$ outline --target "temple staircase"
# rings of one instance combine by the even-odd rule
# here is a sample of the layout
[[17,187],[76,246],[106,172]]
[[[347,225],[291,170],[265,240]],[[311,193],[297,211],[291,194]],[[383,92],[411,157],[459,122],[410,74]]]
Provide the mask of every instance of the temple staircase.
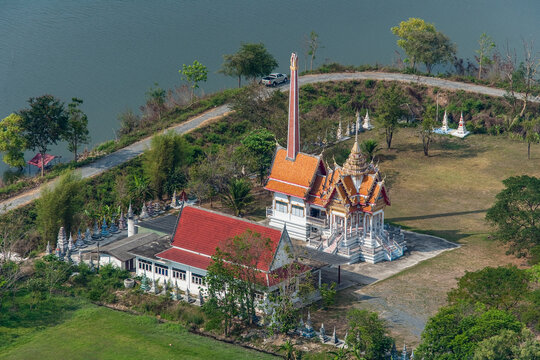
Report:
[[327,253],[334,254],[336,254],[340,243],[343,238],[343,234],[341,233],[333,233],[327,241],[327,245],[324,249],[323,251]]

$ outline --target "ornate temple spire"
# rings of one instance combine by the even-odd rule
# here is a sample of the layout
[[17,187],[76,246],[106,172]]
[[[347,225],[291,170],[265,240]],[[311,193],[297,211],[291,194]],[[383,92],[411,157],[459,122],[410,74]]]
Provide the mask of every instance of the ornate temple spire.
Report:
[[356,127],[356,132],[357,134],[361,126],[361,116],[359,111],[356,111],[356,124],[355,129]]
[[300,149],[300,139],[298,97],[298,59],[296,53],[292,53],[290,61],[290,71],[291,69],[290,80],[289,105],[288,129],[287,152],[287,159],[294,161]]
[[64,254],[66,250],[67,245],[66,241],[67,241],[66,237],[66,233],[64,227],[61,227],[59,231],[58,237],[57,240],[57,248],[59,248],[61,254]]
[[357,135],[356,135],[354,144],[352,148],[349,156],[345,162],[342,168],[342,173],[345,175],[350,175],[355,183],[356,186],[358,187],[362,177],[369,169],[369,165],[366,160],[365,156],[362,153],[358,141]]

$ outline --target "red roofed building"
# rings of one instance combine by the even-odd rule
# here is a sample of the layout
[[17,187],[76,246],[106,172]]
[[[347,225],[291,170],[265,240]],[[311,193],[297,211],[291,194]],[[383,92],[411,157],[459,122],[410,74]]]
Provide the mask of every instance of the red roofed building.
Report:
[[384,181],[376,164],[367,162],[356,140],[347,161],[341,166],[334,164],[333,169],[324,164],[321,156],[311,155],[300,152],[300,133],[298,117],[298,83],[292,80],[297,78],[297,59],[294,53],[291,59],[288,132],[287,148],[277,147],[270,173],[265,188],[273,193],[272,207],[266,208],[270,226],[280,229],[286,226],[291,237],[309,242],[309,244],[323,251],[348,257],[351,263],[363,260],[374,263],[385,260],[391,260],[402,256],[406,247],[403,235],[399,229],[387,229],[384,225],[384,209],[390,202]]
[[292,266],[294,259],[289,255],[292,244],[285,228],[281,231],[254,222],[193,206],[185,206],[180,212],[173,236],[171,247],[150,257],[137,254],[137,261],[136,272],[138,276],[144,275],[162,284],[168,282],[184,291],[188,290],[192,294],[204,289],[204,278],[208,267],[217,248],[226,240],[242,234],[249,230],[270,240],[270,250],[262,254],[256,266],[260,273],[261,296],[276,289],[289,279],[284,276],[292,274],[287,269],[294,268],[297,275],[311,271],[309,267],[299,264]]

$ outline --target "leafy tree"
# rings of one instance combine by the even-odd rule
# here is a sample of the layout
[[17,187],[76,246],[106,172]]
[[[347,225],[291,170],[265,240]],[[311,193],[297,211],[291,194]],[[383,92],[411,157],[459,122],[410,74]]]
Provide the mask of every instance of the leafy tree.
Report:
[[213,313],[217,314],[222,321],[226,335],[231,328],[233,319],[238,316],[246,322],[251,324],[255,315],[256,303],[256,292],[261,286],[259,278],[261,264],[269,261],[267,255],[271,249],[270,239],[262,237],[259,233],[248,230],[242,234],[226,240],[220,244],[213,257],[205,279],[209,297],[211,301],[207,308],[211,308]]
[[415,68],[416,62],[423,62],[429,74],[434,65],[447,62],[451,60],[455,54],[456,50],[455,46],[446,35],[436,30],[433,24],[426,23],[423,19],[411,18],[409,20],[403,21],[397,26],[391,28],[391,32],[401,38],[397,42],[398,46],[402,47],[412,63],[412,67]]
[[419,129],[421,139],[422,139],[424,155],[429,157],[429,148],[435,136],[434,129],[437,124],[435,119],[436,109],[432,104],[430,107],[429,105],[424,113],[422,122],[420,125],[420,131]]
[[234,179],[229,182],[228,188],[226,192],[220,194],[225,205],[234,211],[235,216],[242,216],[253,201],[253,197],[251,193],[251,185],[247,180],[243,179]]
[[207,76],[208,72],[207,67],[202,64],[196,60],[195,60],[192,65],[183,64],[182,70],[178,70],[181,75],[183,80],[187,81],[190,85],[191,89],[191,103],[193,100],[194,94],[194,90],[199,87],[199,82],[207,82]]
[[360,148],[362,152],[366,157],[368,162],[372,161],[376,153],[378,152],[379,148],[379,144],[377,140],[373,139],[367,139],[360,143]]
[[257,173],[261,184],[264,182],[267,172],[271,165],[276,144],[275,135],[265,129],[258,129],[260,130],[255,130],[248,134],[242,141],[242,146],[241,150],[243,153],[243,158],[247,160],[249,170]]
[[523,137],[527,144],[527,157],[530,161],[531,143],[540,143],[540,117],[536,118],[530,119],[523,122],[522,126],[523,132]]
[[48,255],[35,262],[34,267],[35,274],[34,277],[41,280],[41,282],[51,295],[56,290],[60,289],[64,283],[68,280],[72,272],[72,268],[70,264],[59,260],[55,255]]
[[224,330],[224,334],[228,335],[233,324],[233,320],[239,313],[238,300],[243,295],[238,293],[241,288],[239,285],[240,280],[235,278],[233,269],[225,261],[225,257],[223,253],[220,249],[216,249],[215,253],[212,257],[212,262],[207,269],[207,274],[205,277],[205,283],[207,290],[208,301],[204,305],[204,311],[216,321],[221,322]]
[[5,213],[0,219],[0,309],[2,309],[2,301],[5,296],[13,292],[17,287],[22,274],[21,267],[14,261],[12,261],[12,256],[18,252],[21,256],[25,255],[18,250],[23,242],[26,242],[23,226],[23,220],[21,216],[14,215],[13,213]]
[[447,36],[440,32],[424,32],[420,31],[412,34],[413,38],[411,42],[417,52],[416,59],[424,64],[429,75],[431,73],[433,66],[451,61],[455,55],[456,51],[456,47]]
[[16,114],[11,114],[0,121],[0,151],[4,153],[3,161],[8,165],[22,169],[25,165],[24,154],[24,150],[26,149],[27,145],[26,139],[23,134],[24,129],[23,126],[23,121],[22,117]]
[[525,327],[521,332],[517,332],[510,330],[504,330],[500,332],[500,334],[493,336],[480,342],[474,353],[474,360],[503,360],[510,359],[529,360],[540,359],[540,343],[535,338],[533,333]]
[[481,79],[482,77],[482,71],[485,66],[492,64],[491,55],[493,51],[496,46],[492,38],[485,33],[482,33],[478,42],[479,46],[479,49],[475,51],[478,55],[476,59],[479,65],[478,78]]
[[460,304],[441,308],[437,314],[428,320],[421,337],[421,342],[415,351],[415,357],[422,359],[438,359],[459,360],[472,358],[480,342],[500,334],[504,330],[510,330],[517,333],[521,332],[523,325],[511,314],[502,310],[492,309],[487,310],[481,307],[474,308],[472,304]]
[[426,32],[435,33],[436,31],[434,24],[427,23],[423,20],[418,18],[410,18],[406,21],[402,21],[398,26],[391,28],[392,33],[400,38],[397,41],[397,45],[403,49],[409,58],[410,63],[412,64],[412,68],[416,68],[417,57],[418,53],[415,48],[416,45],[415,40],[415,35],[419,33]]
[[464,301],[475,303],[479,302],[485,305],[489,308],[495,308],[501,310],[511,310],[526,296],[529,291],[529,274],[524,270],[519,269],[515,266],[497,267],[498,268],[487,267],[481,270],[474,272],[468,272],[458,280],[457,288],[449,292],[448,297],[450,303],[455,304]]
[[319,35],[314,31],[312,31],[306,39],[307,47],[307,53],[310,57],[310,71],[314,70],[313,69],[313,61],[314,63],[316,53],[320,45],[319,40]]
[[80,194],[83,183],[80,176],[70,172],[63,175],[53,188],[48,187],[44,187],[41,192],[41,196],[36,202],[36,207],[37,217],[36,221],[38,229],[42,237],[45,242],[50,241],[54,245],[56,236],[60,227],[63,226],[68,234],[74,230],[76,215],[81,209],[83,204]]
[[540,179],[524,175],[523,176],[511,177],[503,181],[505,188],[496,197],[496,202],[488,211],[486,215],[486,220],[494,226],[495,230],[493,236],[504,243],[510,243],[509,252],[519,257],[526,256],[533,247],[540,245]]
[[390,149],[393,136],[398,128],[398,121],[405,113],[403,106],[406,102],[406,98],[401,89],[397,84],[393,83],[388,87],[381,86],[377,91],[378,106],[377,111],[378,112],[377,119],[380,125],[385,130],[385,136],[388,150]]
[[78,149],[81,144],[89,144],[90,138],[88,128],[88,120],[86,115],[78,108],[83,102],[83,100],[76,98],[72,98],[72,102],[68,106],[68,117],[67,126],[62,136],[63,139],[68,142],[68,150],[74,153],[74,160],[77,161],[77,155]]
[[131,180],[129,185],[131,196],[132,194],[132,200],[137,203],[146,201],[152,197],[152,192],[148,178],[143,175],[132,174]]
[[327,283],[322,284],[320,290],[323,303],[323,308],[326,309],[330,306],[331,306],[335,303],[336,295],[337,295],[336,284],[335,282],[331,282],[330,287]]
[[145,151],[143,161],[143,166],[145,175],[149,180],[150,186],[158,198],[162,199],[168,181],[172,180],[176,170],[186,165],[190,158],[189,149],[189,145],[183,137],[171,131],[164,134],[154,136],[151,140],[151,146],[149,150]]
[[44,157],[50,145],[55,144],[60,140],[67,126],[68,120],[68,116],[65,111],[63,103],[51,95],[45,95],[35,98],[30,98],[28,101],[30,108],[21,110],[20,114],[23,119],[23,125],[28,147],[32,150],[40,153],[42,157],[41,175],[44,176]]
[[345,340],[348,347],[355,353],[359,354],[363,353],[366,360],[384,359],[387,352],[391,349],[393,342],[392,338],[387,335],[387,330],[385,327],[384,321],[380,319],[376,313],[365,310],[353,309],[347,315],[349,325],[347,338]]
[[219,72],[229,76],[238,77],[238,86],[241,87],[241,78],[243,77],[254,80],[258,77],[266,75],[278,66],[278,64],[274,57],[268,52],[264,44],[260,43],[246,43],[241,45],[240,49],[234,54],[228,55],[224,55],[224,62]]

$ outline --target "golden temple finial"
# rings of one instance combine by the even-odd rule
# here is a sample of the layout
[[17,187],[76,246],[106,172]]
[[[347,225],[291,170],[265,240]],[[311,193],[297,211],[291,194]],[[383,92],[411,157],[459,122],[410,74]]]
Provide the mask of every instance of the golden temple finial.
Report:
[[294,71],[296,71],[298,68],[298,59],[296,53],[292,53],[291,55],[290,64],[290,69]]

